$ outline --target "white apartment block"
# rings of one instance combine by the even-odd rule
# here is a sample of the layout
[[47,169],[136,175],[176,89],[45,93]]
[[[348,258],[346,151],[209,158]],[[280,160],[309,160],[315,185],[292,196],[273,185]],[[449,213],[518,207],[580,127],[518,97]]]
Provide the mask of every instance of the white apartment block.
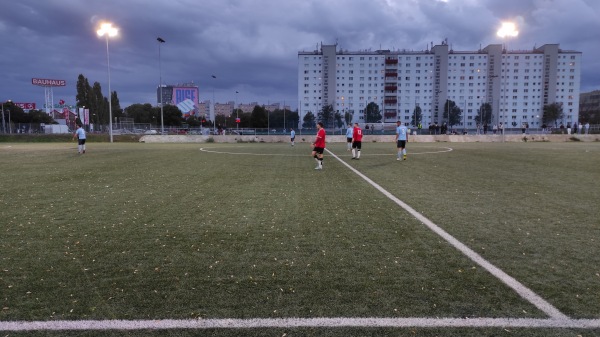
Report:
[[564,124],[578,121],[579,107],[580,75],[582,52],[561,50],[558,44],[547,44],[533,50],[517,51],[503,49],[502,45],[495,44],[476,51],[457,51],[450,49],[446,42],[425,51],[356,51],[338,50],[336,45],[322,45],[320,50],[298,52],[298,88],[300,123],[307,112],[312,112],[316,117],[324,105],[332,105],[335,112],[353,112],[353,122],[364,122],[364,110],[369,103],[376,102],[383,116],[383,122],[392,123],[398,120],[410,124],[416,105],[422,110],[422,124],[425,129],[431,123],[443,124],[444,105],[449,98],[462,110],[462,121],[455,128],[475,129],[478,123],[476,119],[480,107],[484,102],[492,106],[493,124],[502,122],[507,128],[520,126],[526,122],[532,127],[541,127],[544,104],[561,103],[565,117]]

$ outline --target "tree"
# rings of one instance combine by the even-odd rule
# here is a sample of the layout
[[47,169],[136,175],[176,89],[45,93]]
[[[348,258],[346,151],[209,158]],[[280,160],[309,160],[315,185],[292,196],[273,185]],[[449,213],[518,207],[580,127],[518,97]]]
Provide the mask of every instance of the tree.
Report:
[[88,79],[81,74],[80,74],[77,81],[76,88],[77,92],[76,97],[76,103],[77,107],[91,107],[92,93],[92,88],[89,84]]
[[251,114],[250,123],[250,127],[257,128],[267,128],[269,123],[267,112],[265,108],[257,105],[258,106],[255,106]]
[[334,118],[333,110],[333,106],[331,105],[326,105],[324,106],[323,106],[317,117],[318,117],[318,121],[323,123],[325,127],[329,126],[333,126]]
[[476,123],[483,125],[486,124],[491,124],[493,119],[492,108],[491,104],[487,103],[482,103],[475,118]]
[[338,128],[342,128],[344,126],[343,117],[342,119],[342,114],[338,111],[336,111],[334,115],[335,124]]
[[[183,121],[183,115],[182,113],[177,106],[168,104],[163,107],[164,125],[175,126],[181,126]],[[156,110],[160,113],[160,108],[156,107],[152,108]]]
[[316,123],[314,114],[311,112],[307,112],[304,117],[303,119],[302,128],[312,129],[316,127]]
[[381,122],[382,116],[379,107],[376,103],[372,102],[367,105],[367,106],[365,110],[365,119],[366,123],[374,123]]
[[144,104],[133,104],[126,108],[127,113],[127,117],[134,119],[134,123],[149,123],[155,125],[160,124],[160,109],[154,108],[149,102]]
[[414,110],[411,118],[411,125],[414,127],[416,127],[421,123],[422,119],[422,111],[420,107],[420,106],[417,105]]
[[451,100],[447,100],[445,105],[444,106],[444,113],[443,117],[448,121],[448,126],[451,127],[460,123],[461,119],[462,111],[456,104],[455,102]]
[[123,115],[123,109],[121,109],[119,100],[116,91],[112,91],[111,96],[112,113],[113,117],[122,117]]
[[347,125],[352,123],[353,117],[353,110],[346,110],[344,114],[344,120],[346,124]]
[[109,118],[107,102],[102,94],[102,90],[100,84],[97,82],[95,82],[92,88],[91,95],[89,98],[89,104],[90,114],[95,114],[99,123],[102,124],[109,124]]
[[543,106],[543,112],[542,123],[548,125],[553,124],[557,127],[557,121],[563,119],[564,115],[562,105],[558,103],[552,103]]

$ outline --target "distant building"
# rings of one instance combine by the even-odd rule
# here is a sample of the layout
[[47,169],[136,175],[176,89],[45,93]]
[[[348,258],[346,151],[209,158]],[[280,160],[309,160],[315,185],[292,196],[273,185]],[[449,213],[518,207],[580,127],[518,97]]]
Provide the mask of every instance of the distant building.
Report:
[[595,91],[581,93],[579,96],[579,111],[582,113],[587,113],[600,111],[600,90],[593,90]]
[[350,51],[338,49],[336,45],[321,45],[320,50],[298,52],[298,92],[300,121],[310,111],[316,116],[324,106],[331,105],[336,112],[353,112],[353,122],[364,122],[365,107],[372,102],[377,104],[383,116],[383,122],[401,121],[410,124],[416,106],[421,107],[424,128],[430,123],[444,123],[444,105],[447,99],[454,101],[462,111],[463,121],[453,127],[475,129],[477,124],[476,117],[482,103],[488,103],[492,106],[493,124],[503,122],[509,127],[528,123],[533,127],[540,127],[544,105],[552,103],[562,104],[566,122],[578,121],[581,60],[582,52],[559,49],[559,44],[547,44],[532,50],[516,51],[506,50],[497,43],[476,51],[455,51],[445,42],[423,51],[389,50],[376,50]]

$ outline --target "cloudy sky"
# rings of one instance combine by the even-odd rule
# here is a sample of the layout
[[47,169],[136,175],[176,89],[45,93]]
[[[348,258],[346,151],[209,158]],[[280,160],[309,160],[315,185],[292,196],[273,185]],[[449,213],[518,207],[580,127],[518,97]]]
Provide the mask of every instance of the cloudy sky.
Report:
[[600,89],[600,0],[0,0],[0,33],[2,44],[0,56],[0,101],[11,99],[16,102],[36,102],[40,108],[44,102],[44,89],[31,84],[31,78],[64,79],[68,86],[54,89],[54,100],[64,99],[68,104],[75,104],[75,85],[79,74],[83,74],[91,84],[99,81],[106,96],[108,84],[106,42],[95,33],[104,19],[119,28],[119,35],[109,41],[111,89],[117,91],[122,107],[135,103],[156,103],[155,91],[159,81],[158,36],[166,41],[161,47],[161,63],[163,84],[193,82],[200,87],[200,100],[212,99],[213,93],[217,102],[236,100],[244,103],[254,101],[264,104],[284,101],[295,109],[297,105],[297,52],[315,50],[318,45],[336,43],[345,50],[382,49],[425,50],[431,42],[437,44],[446,38],[454,50],[476,50],[489,44],[503,43],[496,35],[502,21],[513,20],[518,26],[519,36],[508,41],[509,49],[529,50],[547,43],[559,43],[561,48],[583,52],[581,92]]

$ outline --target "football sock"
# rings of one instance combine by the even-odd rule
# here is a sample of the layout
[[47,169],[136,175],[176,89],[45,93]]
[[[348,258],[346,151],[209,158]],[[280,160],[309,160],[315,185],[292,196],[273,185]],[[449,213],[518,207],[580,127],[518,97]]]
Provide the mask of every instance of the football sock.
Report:
[[355,149],[352,149],[352,157],[354,158],[356,156],[356,152]]
[[360,158],[360,153],[361,153],[360,149],[358,150],[357,151],[357,156],[355,157]]

